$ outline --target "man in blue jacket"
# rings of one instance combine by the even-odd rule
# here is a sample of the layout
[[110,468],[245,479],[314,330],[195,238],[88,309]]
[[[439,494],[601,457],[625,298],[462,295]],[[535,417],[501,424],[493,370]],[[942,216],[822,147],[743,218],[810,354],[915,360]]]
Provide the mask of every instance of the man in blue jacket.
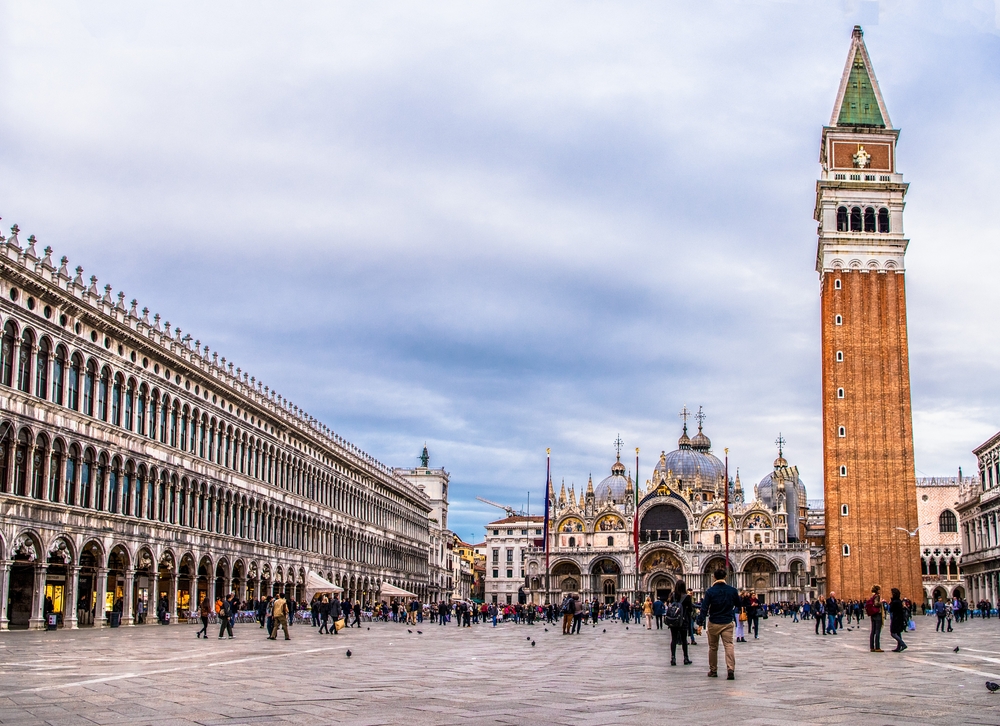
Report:
[[709,645],[709,668],[708,677],[717,677],[718,654],[719,640],[722,639],[724,648],[729,680],[735,680],[734,613],[740,608],[741,603],[738,591],[725,582],[726,570],[717,568],[714,573],[715,582],[704,594],[698,619],[699,623],[707,622]]

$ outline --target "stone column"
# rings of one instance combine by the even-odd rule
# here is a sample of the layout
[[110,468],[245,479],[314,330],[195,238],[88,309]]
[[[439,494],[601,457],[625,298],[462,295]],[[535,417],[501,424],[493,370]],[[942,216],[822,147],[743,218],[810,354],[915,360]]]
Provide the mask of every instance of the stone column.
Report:
[[158,571],[155,561],[150,572],[149,581],[149,600],[147,603],[147,624],[152,617],[153,622],[157,622],[159,603],[159,588]]
[[197,585],[197,576],[189,578],[189,591],[190,595],[189,606],[189,611],[197,611],[199,607]]
[[77,611],[78,589],[78,568],[73,565],[66,565],[66,580],[64,590],[63,625],[65,629],[78,629]]
[[176,599],[177,577],[175,573],[171,573],[166,579],[167,583],[168,611],[171,615],[168,624],[173,625],[177,624],[178,620]]
[[11,567],[11,562],[3,559],[0,563],[0,631],[10,630],[7,615],[7,605],[9,589],[9,583]]
[[135,571],[131,569],[126,569],[124,574],[125,580],[123,591],[123,603],[121,623],[122,626],[130,626],[134,624],[133,619],[133,598]]
[[108,572],[107,568],[102,567],[95,570],[97,599],[94,609],[94,627],[99,628],[104,626],[105,612],[105,606],[107,590],[107,582]]
[[47,563],[43,562],[36,562],[34,566],[34,580],[32,610],[32,614],[29,620],[29,629],[44,629],[46,625],[45,621],[44,610],[45,590],[47,567]]

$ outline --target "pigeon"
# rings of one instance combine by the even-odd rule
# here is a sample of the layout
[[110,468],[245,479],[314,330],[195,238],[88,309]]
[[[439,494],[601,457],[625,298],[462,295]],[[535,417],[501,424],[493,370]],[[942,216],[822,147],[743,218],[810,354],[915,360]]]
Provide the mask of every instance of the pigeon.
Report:
[[629,630],[629,626],[626,626],[626,630]]
[[958,653],[960,649],[957,645],[952,652]]
[[996,691],[1000,690],[1000,684],[994,683],[995,682],[986,681],[986,687],[991,693],[995,693]]
[[346,652],[346,655],[349,659],[352,655],[352,653],[350,649],[349,648]]
[[367,630],[370,631],[370,627],[368,627]]
[[423,634],[422,631],[418,630],[417,633],[418,634]]
[[529,640],[530,642],[531,639],[529,635],[526,639],[527,640]]
[[532,648],[533,646],[534,648],[536,644],[535,641],[531,641]]
[[413,631],[409,629],[406,631],[410,634],[412,634]]
[[548,629],[546,628],[543,630],[546,632],[548,632]]
[[602,629],[602,633],[606,633],[606,629]]

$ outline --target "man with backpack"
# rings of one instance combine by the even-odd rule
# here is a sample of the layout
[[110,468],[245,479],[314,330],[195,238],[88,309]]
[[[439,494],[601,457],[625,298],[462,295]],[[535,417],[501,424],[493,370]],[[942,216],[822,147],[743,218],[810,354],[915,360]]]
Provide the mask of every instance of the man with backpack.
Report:
[[945,632],[945,607],[940,597],[936,597],[933,607],[934,612],[937,617],[937,622],[935,632]]
[[227,597],[217,602],[217,613],[220,625],[219,639],[222,639],[227,631],[229,639],[233,639],[232,619],[235,615],[231,599]]
[[659,595],[653,604],[653,614],[655,618],[656,625],[656,629],[662,629],[664,614],[666,609]]
[[560,611],[563,617],[562,634],[566,635],[571,634],[571,630],[573,622],[574,609],[574,603],[572,598],[570,595],[566,595],[561,604]]

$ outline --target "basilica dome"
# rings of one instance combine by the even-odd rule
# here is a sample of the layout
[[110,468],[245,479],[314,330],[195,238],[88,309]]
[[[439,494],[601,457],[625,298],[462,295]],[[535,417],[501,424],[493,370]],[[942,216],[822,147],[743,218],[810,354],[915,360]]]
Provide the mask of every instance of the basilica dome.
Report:
[[604,501],[612,498],[616,503],[625,501],[625,494],[629,482],[625,475],[625,467],[618,459],[612,467],[611,471],[611,475],[607,477],[598,484],[595,490],[595,494],[598,501]]
[[[756,492],[757,498],[769,508],[773,509],[775,507],[774,494],[774,472],[770,472],[756,485]],[[800,507],[804,506],[806,501],[806,489],[800,478],[796,483],[796,491],[795,506]],[[786,510],[788,507],[788,497],[786,493]]]
[[675,480],[680,478],[684,486],[690,486],[694,484],[697,477],[700,473],[702,485],[714,487],[717,481],[723,481],[725,476],[725,464],[710,452],[711,441],[700,429],[693,439],[688,438],[686,423],[683,432],[678,442],[678,449],[669,453],[662,454],[660,460],[654,470],[657,476],[662,473],[665,477],[669,473]]

